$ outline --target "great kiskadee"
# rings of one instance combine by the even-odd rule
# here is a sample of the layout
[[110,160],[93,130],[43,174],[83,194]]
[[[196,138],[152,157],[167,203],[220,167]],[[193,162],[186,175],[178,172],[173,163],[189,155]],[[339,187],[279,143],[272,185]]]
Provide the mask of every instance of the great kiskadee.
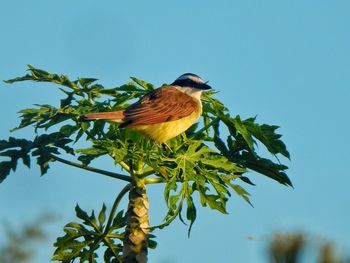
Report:
[[118,128],[129,128],[137,131],[156,141],[161,144],[187,130],[192,124],[198,120],[202,112],[201,96],[203,91],[212,88],[198,76],[191,73],[186,73],[177,78],[172,84],[163,86],[148,93],[137,102],[131,105],[124,110],[109,112],[91,113],[82,115],[82,120],[103,120],[121,122]]

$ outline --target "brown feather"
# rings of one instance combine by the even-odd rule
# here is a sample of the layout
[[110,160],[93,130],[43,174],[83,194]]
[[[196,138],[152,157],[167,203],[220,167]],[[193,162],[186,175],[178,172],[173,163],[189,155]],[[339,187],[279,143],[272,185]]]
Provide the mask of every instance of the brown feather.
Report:
[[95,113],[85,114],[81,116],[83,120],[107,120],[118,121],[122,121],[124,118],[124,111],[122,110],[120,111],[109,112],[105,112]]
[[137,102],[131,105],[123,111],[93,113],[85,114],[81,116],[83,120],[99,120],[122,121],[120,128],[131,127],[135,127],[141,125],[150,125],[179,120],[190,115],[201,108],[199,102],[194,98],[171,86],[164,86],[153,91],[147,94]]
[[156,124],[171,121],[178,120],[187,116],[197,110],[199,106],[197,101],[192,97],[171,86],[166,86],[155,90],[145,95],[141,100],[130,106],[123,112],[125,116],[124,121],[120,126],[120,128],[129,127],[134,127],[140,125],[145,125]]

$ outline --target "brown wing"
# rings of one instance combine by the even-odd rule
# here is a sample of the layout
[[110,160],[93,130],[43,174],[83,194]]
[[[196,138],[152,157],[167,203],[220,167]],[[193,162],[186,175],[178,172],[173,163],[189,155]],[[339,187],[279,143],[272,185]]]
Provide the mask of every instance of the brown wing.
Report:
[[141,125],[155,124],[165,122],[177,120],[187,116],[194,112],[198,107],[198,103],[195,99],[173,87],[169,86],[163,87],[153,91],[144,96],[141,100],[130,106],[124,111],[124,122],[120,126],[121,128],[126,127],[131,127]]

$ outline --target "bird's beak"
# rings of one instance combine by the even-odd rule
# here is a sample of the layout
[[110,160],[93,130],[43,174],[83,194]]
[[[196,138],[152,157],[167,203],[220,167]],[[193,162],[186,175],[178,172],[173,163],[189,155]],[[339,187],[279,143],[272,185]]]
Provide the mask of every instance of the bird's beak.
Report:
[[200,87],[200,89],[204,90],[208,90],[213,88],[212,87],[206,83],[203,83]]

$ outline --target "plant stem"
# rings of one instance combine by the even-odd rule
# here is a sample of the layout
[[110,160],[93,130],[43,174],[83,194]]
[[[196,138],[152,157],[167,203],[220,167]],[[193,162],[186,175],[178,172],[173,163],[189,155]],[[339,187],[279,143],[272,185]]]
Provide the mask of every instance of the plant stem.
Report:
[[140,177],[146,177],[155,173],[155,170],[150,167],[146,167],[143,172],[144,173],[140,174]]
[[129,192],[129,200],[128,209],[126,215],[126,228],[123,247],[123,263],[147,263],[148,245],[149,221],[149,213],[148,215],[149,205],[148,200],[146,192],[146,187],[144,179],[142,178],[133,177],[134,181],[132,182],[130,191]]
[[132,180],[129,176],[117,173],[115,173],[107,171],[89,166],[84,165],[79,163],[71,162],[73,161],[66,160],[50,153],[49,152],[50,157],[54,159],[55,160],[68,165],[86,170],[104,175],[117,179],[123,180],[129,182],[133,181]]
[[162,178],[146,178],[145,181],[146,186],[148,184],[154,184],[167,182]]
[[111,210],[105,229],[105,234],[107,234],[112,223],[113,218],[117,208],[121,200],[124,196],[131,188],[131,184],[127,184],[119,193],[116,198],[111,209]]
[[[115,213],[118,207],[120,202],[125,195],[130,189],[131,188],[131,184],[127,184],[119,193],[116,198],[111,209],[111,211],[109,215],[108,220],[103,232],[102,238],[104,243],[109,247],[116,257],[118,256],[117,252],[116,252],[114,247],[111,244],[110,237],[108,237],[109,232],[112,222],[114,218]],[[119,236],[120,237],[112,237],[115,238],[120,238],[118,239],[124,238]]]
[[119,162],[119,163],[121,166],[123,168],[130,173],[130,167],[123,161]]
[[216,118],[209,123],[193,134],[190,138],[194,138],[198,135],[202,133],[216,123],[219,122],[219,118]]

